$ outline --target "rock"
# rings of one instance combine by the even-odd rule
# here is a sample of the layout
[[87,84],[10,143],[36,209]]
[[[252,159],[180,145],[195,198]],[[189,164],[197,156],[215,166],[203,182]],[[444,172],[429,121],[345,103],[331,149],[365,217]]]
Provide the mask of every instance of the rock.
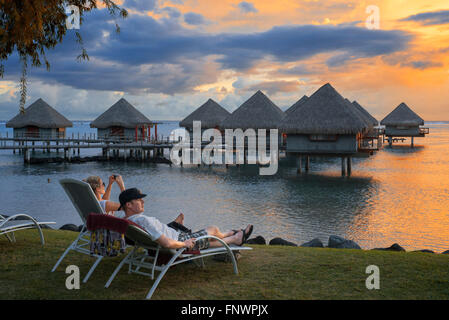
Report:
[[336,248],[343,243],[343,242],[347,240],[343,238],[335,235],[331,235],[329,238],[328,243],[328,247],[332,248]]
[[[227,254],[223,254],[215,255],[213,256],[213,260],[221,262],[230,263],[231,261],[231,257],[226,253]],[[234,256],[236,260],[239,260],[241,257],[241,253],[238,251],[233,251]]]
[[449,254],[449,250],[445,250],[447,251],[442,252],[442,254]]
[[317,238],[315,238],[308,242],[301,244],[300,247],[324,247],[323,243]]
[[78,232],[78,227],[76,225],[72,224],[67,224],[63,225],[63,226],[58,229],[60,230],[64,230]]
[[278,238],[273,238],[269,243],[269,245],[276,245],[293,246],[297,246],[297,244],[287,241],[281,238],[277,237]]
[[248,244],[255,244],[266,245],[266,240],[261,236],[257,236],[257,237],[249,239],[245,242]]
[[421,249],[423,250],[416,250],[411,252],[416,252],[431,253],[436,253],[434,251],[426,249]]
[[403,251],[405,252],[406,250],[398,244],[396,243],[394,243],[394,244],[387,248],[375,248],[372,250],[377,250],[394,251],[399,251],[397,252]]
[[351,240],[346,240],[337,247],[337,248],[352,249],[361,249],[361,248],[355,241]]
[[335,248],[354,249],[361,249],[361,248],[357,243],[352,240],[348,240],[338,236],[332,235],[329,237],[328,246],[330,248]]

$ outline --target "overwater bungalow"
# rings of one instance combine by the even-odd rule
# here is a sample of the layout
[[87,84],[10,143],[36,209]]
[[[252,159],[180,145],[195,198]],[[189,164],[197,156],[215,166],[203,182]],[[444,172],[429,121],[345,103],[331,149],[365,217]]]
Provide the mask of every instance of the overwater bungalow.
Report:
[[397,107],[381,121],[381,125],[385,125],[385,135],[388,139],[390,147],[392,146],[393,140],[398,138],[402,138],[411,137],[411,147],[415,146],[414,145],[414,137],[425,137],[425,135],[429,133],[429,128],[419,127],[424,125],[424,120],[419,116],[404,103],[402,103]]
[[[249,129],[254,129],[257,137],[258,129],[266,129],[267,145],[267,149],[269,148],[270,134],[270,129],[278,129],[281,122],[285,116],[284,112],[277,106],[263,93],[259,90],[239,107],[220,124],[221,129],[240,129],[244,130]],[[278,144],[280,145],[281,135],[279,131],[278,136]]]
[[72,127],[72,122],[67,119],[47,103],[43,99],[39,98],[25,109],[25,114],[20,113],[6,123],[6,127],[13,128],[14,137],[19,138],[23,137],[40,138],[66,138],[66,127]]
[[157,136],[157,124],[155,124],[139,111],[125,99],[123,97],[93,121],[89,126],[93,128],[97,128],[98,138],[109,139],[121,139],[139,141],[147,139],[151,136],[151,128],[153,124],[156,126],[154,135]]
[[301,172],[301,160],[302,156],[306,156],[306,171],[309,170],[309,156],[337,156],[342,158],[342,174],[346,174],[346,167],[345,162],[347,162],[347,173],[351,174],[351,157],[356,156],[368,156],[372,151],[372,147],[366,147],[363,142],[365,134],[369,132],[373,127],[373,123],[369,122],[366,116],[351,103],[347,101],[329,84],[326,84],[320,88],[299,108],[294,111],[289,113],[281,123],[280,127],[287,135],[287,142],[286,149],[287,153],[298,156],[298,172]]
[[193,121],[201,121],[202,134],[204,130],[209,129],[216,129],[220,130],[220,125],[224,119],[226,119],[230,114],[229,112],[212,99],[208,99],[208,101],[206,102],[190,114],[179,123],[179,126],[184,128],[189,131],[191,139],[193,136]]

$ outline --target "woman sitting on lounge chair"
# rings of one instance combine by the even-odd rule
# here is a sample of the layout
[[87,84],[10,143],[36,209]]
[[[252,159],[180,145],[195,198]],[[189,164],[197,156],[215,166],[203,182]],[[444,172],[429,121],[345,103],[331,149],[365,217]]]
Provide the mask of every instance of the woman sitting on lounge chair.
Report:
[[89,183],[91,187],[104,212],[110,215],[114,215],[116,211],[118,211],[120,204],[109,200],[113,183],[116,182],[122,192],[125,188],[124,183],[122,177],[119,175],[111,175],[109,178],[109,182],[106,188],[105,184],[99,176],[90,176],[82,181]]

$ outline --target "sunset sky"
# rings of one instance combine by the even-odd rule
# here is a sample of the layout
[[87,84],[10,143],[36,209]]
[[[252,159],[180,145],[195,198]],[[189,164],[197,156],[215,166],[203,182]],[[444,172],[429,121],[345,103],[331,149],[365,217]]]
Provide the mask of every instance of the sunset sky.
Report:
[[[52,69],[34,68],[29,71],[28,97],[26,105],[41,97],[71,120],[92,120],[103,112],[123,96],[152,120],[181,120],[211,97],[231,112],[260,88],[272,101],[284,110],[304,95],[310,95],[323,84],[329,82],[346,98],[359,101],[379,121],[402,102],[406,103],[426,121],[449,120],[449,4],[447,0],[320,1],[308,0],[253,0],[245,1],[223,0],[118,0],[129,11],[129,17],[125,19],[113,19],[104,9],[86,15],[80,29],[90,60],[79,63],[75,60],[82,50],[74,41],[74,30],[69,30],[64,42],[47,53]],[[8,120],[18,113],[20,66],[14,54],[5,64],[5,76],[0,82],[0,119]],[[369,15],[365,9],[372,4],[380,9],[380,30],[367,30],[365,23]],[[120,25],[121,33],[115,34],[114,20]]]

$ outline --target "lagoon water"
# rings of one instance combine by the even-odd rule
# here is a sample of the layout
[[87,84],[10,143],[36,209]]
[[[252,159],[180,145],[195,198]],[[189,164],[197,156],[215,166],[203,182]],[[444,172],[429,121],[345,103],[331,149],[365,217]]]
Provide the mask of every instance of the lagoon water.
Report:
[[[449,249],[449,123],[441,122],[425,123],[430,129],[430,136],[415,139],[415,148],[411,149],[408,142],[395,144],[393,148],[386,147],[368,159],[353,159],[353,175],[349,178],[340,177],[341,159],[311,159],[311,171],[307,174],[297,175],[294,161],[283,159],[277,174],[273,176],[259,176],[257,167],[249,166],[231,167],[227,169],[223,166],[207,167],[178,167],[159,164],[123,163],[118,162],[104,163],[24,165],[22,156],[8,151],[0,151],[0,213],[11,215],[18,213],[26,213],[34,216],[40,220],[55,221],[57,228],[67,223],[81,224],[81,220],[57,181],[67,177],[81,179],[91,175],[100,175],[105,182],[110,174],[122,174],[127,187],[138,187],[148,195],[145,202],[146,214],[155,216],[164,222],[169,222],[181,211],[185,216],[185,223],[194,229],[213,224],[217,225],[224,229],[242,227],[249,223],[255,224],[254,235],[261,235],[268,241],[274,237],[280,237],[299,244],[317,237],[326,244],[329,236],[334,234],[355,240],[364,249],[389,246],[396,242],[407,250],[430,249],[439,252]],[[76,121],[73,128],[68,128],[68,136],[96,132],[89,127],[89,122]],[[179,123],[167,121],[159,127],[159,134],[168,135]],[[81,156],[100,154],[102,150],[81,150]],[[4,136],[5,132],[12,133],[3,120],[0,124],[0,133]],[[120,189],[114,184],[111,200],[117,200]]]

